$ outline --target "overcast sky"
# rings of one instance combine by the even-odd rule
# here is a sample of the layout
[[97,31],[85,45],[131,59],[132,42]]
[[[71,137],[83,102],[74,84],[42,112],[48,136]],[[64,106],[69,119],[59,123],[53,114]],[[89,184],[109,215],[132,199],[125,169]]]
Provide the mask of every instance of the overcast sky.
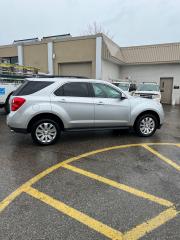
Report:
[[95,21],[100,24],[114,36],[113,40],[121,46],[171,42],[176,42],[180,41],[180,0],[0,0],[0,45],[12,43],[14,40],[35,37],[40,37],[51,35],[70,33],[74,36],[82,35],[87,29],[87,25],[92,23]]

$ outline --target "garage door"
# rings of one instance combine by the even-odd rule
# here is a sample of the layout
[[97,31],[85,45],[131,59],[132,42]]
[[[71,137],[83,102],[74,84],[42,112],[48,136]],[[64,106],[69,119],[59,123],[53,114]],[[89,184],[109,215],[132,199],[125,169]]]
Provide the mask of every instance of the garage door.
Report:
[[92,78],[92,63],[90,62],[84,62],[80,63],[63,63],[59,64],[59,75],[68,76],[80,76],[85,77]]

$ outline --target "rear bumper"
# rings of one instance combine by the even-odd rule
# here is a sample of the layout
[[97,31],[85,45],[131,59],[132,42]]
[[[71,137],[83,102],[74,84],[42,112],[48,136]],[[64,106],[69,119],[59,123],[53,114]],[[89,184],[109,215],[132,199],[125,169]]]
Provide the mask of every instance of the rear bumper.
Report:
[[28,134],[27,129],[19,128],[8,127],[12,130],[10,131],[13,131],[18,133],[22,133],[27,134],[27,132]]

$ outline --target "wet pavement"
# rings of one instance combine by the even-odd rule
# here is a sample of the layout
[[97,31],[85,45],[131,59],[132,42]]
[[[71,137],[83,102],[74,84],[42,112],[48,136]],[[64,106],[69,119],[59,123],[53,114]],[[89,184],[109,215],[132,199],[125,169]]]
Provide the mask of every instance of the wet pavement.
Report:
[[[123,131],[111,131],[71,133],[64,133],[56,145],[45,147],[38,146],[33,144],[29,135],[11,133],[6,124],[6,116],[0,109],[0,131],[1,135],[0,142],[0,240],[43,239],[53,240],[90,239],[144,239],[173,240],[180,239],[180,219],[178,215],[180,208],[180,144],[180,123],[180,107],[165,106],[165,124],[152,138],[138,138],[133,132]],[[28,181],[34,177],[33,183]],[[169,143],[163,146],[159,143]],[[24,183],[28,184],[22,187]],[[152,145],[149,143],[157,143]],[[11,194],[15,191],[15,195]]]

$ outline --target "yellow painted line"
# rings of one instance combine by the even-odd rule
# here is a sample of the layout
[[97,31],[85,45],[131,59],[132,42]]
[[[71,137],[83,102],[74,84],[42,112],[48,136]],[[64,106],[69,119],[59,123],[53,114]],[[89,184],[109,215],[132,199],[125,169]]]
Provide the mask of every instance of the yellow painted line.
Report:
[[78,221],[92,229],[111,239],[118,240],[122,240],[122,233],[98,221],[79,211],[67,205],[62,202],[51,197],[31,187],[30,187],[26,189],[26,193],[27,193],[33,197],[45,203],[59,211]]
[[173,206],[173,203],[169,201],[155,196],[144,192],[134,188],[128,186],[114,181],[87,171],[81,169],[64,163],[62,167],[77,173],[98,181],[116,188],[127,192],[129,193],[148,200],[159,204],[168,207]]
[[137,226],[133,229],[127,232],[123,235],[123,239],[126,240],[136,240],[142,237],[148,233],[159,227],[175,217],[176,217],[179,212],[177,212],[175,208],[172,207],[164,211],[157,216],[153,218],[148,221],[141,224]]
[[180,147],[180,144],[176,144],[176,146]]
[[23,186],[20,187],[16,190],[13,192],[7,197],[2,201],[0,203],[0,212],[4,210],[11,202],[23,192],[22,190]]
[[76,156],[65,161],[55,165],[47,169],[34,177],[18,188],[2,201],[0,203],[0,212],[4,210],[13,200],[23,192],[26,191],[27,188],[41,179],[55,170],[61,167],[63,163],[70,163],[70,162],[75,160],[76,158]]
[[[162,145],[167,146],[165,145],[172,146],[178,145],[178,143],[165,143],[161,142],[163,143],[142,143],[141,145],[145,144],[148,145]],[[179,144],[179,145],[180,145],[180,144]]]
[[0,202],[0,212],[2,212],[13,200],[23,192],[24,192],[26,188],[30,186],[40,180],[47,175],[61,167],[64,163],[69,163],[86,157],[92,155],[106,151],[112,150],[115,149],[121,149],[131,147],[141,146],[141,144],[129,144],[127,145],[123,145],[111,147],[100,149],[86,153],[80,155],[75,157],[73,157],[57,164],[45,170],[34,177],[18,188],[4,199]]
[[[80,156],[73,157],[57,164],[47,169],[34,177],[22,185],[0,202],[0,212],[4,210],[14,199],[22,193],[25,189],[38,181],[55,170],[56,170],[61,167],[64,163],[69,163],[95,154],[107,151],[118,149],[122,149],[132,147],[136,147],[144,145],[142,144],[144,143],[140,143],[138,144],[131,144],[115,146],[110,147],[106,148],[100,149],[83,154],[79,155]],[[145,143],[143,144],[154,145],[177,145],[177,143]]]
[[164,156],[155,150],[145,144],[142,145],[142,146],[153,154],[157,156],[157,157],[165,162],[177,170],[180,171],[180,165],[177,164],[168,158]]

